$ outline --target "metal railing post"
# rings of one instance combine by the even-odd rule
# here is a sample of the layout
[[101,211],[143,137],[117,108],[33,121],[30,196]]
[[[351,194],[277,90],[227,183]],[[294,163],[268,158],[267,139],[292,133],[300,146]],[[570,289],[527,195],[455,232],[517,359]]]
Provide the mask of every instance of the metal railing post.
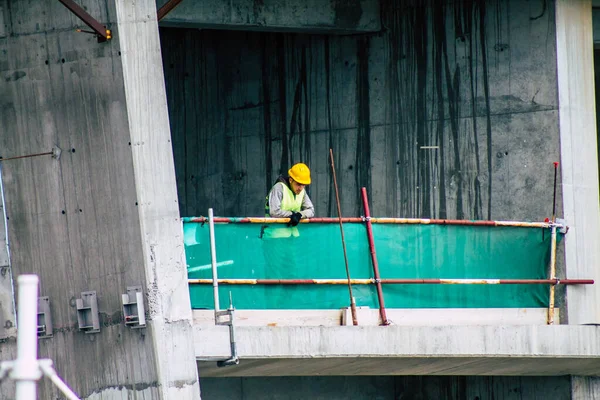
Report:
[[209,224],[210,247],[211,255],[212,277],[213,285],[214,307],[215,314],[220,311],[218,285],[217,261],[216,260],[216,249],[214,227],[214,220],[213,209],[209,208],[208,212]]

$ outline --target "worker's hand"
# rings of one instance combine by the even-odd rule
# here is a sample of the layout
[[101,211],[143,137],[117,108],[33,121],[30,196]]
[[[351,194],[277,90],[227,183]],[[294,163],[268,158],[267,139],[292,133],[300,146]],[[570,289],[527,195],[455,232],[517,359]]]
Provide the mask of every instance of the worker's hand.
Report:
[[288,226],[292,226],[293,227],[297,226],[302,217],[302,214],[298,212],[294,212],[290,217],[290,222],[289,220]]

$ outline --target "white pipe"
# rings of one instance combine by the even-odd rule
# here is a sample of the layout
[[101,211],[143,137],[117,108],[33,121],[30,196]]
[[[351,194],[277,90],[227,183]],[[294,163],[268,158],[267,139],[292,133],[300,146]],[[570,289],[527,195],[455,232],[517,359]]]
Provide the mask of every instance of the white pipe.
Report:
[[39,365],[44,373],[52,382],[63,394],[68,400],[80,400],[79,398],[70,388],[65,382],[63,382],[57,374],[52,365],[52,360],[40,360]]
[[213,282],[214,308],[215,313],[220,310],[219,302],[218,285],[217,271],[216,252],[215,237],[214,228],[214,222],[213,209],[210,207],[208,211],[209,225],[210,244],[211,256],[212,274]]
[[16,400],[35,400],[37,397],[37,380],[42,376],[38,367],[37,354],[37,309],[38,287],[38,277],[35,275],[22,275],[18,277],[18,307],[17,352],[17,356],[11,376],[16,382]]

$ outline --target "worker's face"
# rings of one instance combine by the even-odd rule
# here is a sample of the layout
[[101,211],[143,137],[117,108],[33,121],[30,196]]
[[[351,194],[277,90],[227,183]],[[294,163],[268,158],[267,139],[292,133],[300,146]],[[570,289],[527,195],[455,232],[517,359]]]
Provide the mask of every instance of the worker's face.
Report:
[[306,185],[301,184],[295,181],[294,179],[290,178],[289,181],[293,192],[297,195],[298,195],[304,190]]

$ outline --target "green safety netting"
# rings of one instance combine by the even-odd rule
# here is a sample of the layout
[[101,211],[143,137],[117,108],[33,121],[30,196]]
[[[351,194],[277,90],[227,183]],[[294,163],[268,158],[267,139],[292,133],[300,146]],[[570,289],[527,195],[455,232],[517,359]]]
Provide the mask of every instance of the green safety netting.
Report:
[[[381,278],[421,278],[546,279],[550,254],[551,235],[548,229],[515,227],[397,224],[373,224],[373,232]],[[266,225],[255,224],[216,223],[215,231],[218,277],[244,279],[346,279],[345,264],[339,224],[299,224],[297,237],[270,239],[261,233]],[[514,284],[510,285],[445,285],[420,284],[416,285],[388,284],[383,286],[385,305],[391,308],[492,308],[547,307],[549,302],[549,285]],[[348,285],[295,285],[287,286],[255,285],[224,285],[219,286],[221,307],[228,305],[230,291],[237,309],[338,309],[349,305]],[[209,232],[209,224],[184,221],[185,247],[189,278],[212,278]],[[373,272],[366,227],[363,223],[344,223],[344,231],[351,278],[372,278]],[[212,285],[190,284],[191,303],[194,309],[212,309],[214,305]],[[357,306],[378,307],[375,285],[352,285]],[[269,224],[268,231],[285,225]]]

